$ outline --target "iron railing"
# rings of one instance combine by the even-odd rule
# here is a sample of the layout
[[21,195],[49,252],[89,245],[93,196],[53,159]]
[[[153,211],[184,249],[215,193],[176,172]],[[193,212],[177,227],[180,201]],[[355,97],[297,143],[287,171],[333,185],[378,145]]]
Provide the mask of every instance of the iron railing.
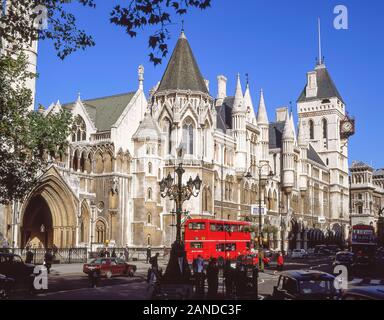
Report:
[[[86,263],[89,259],[98,257],[104,248],[100,247],[93,252],[88,248],[79,248],[54,248],[50,249],[40,248],[31,248],[33,255],[33,264],[43,264],[45,255],[49,249],[53,255],[53,264],[60,264]],[[123,253],[126,261],[145,261],[147,258],[147,249],[140,247],[133,247],[129,248],[125,247],[121,248],[108,248],[111,257],[114,251],[115,257],[120,257]],[[0,252],[7,252],[19,255],[25,262],[27,250],[26,248],[11,248],[7,249],[0,249]],[[170,249],[161,247],[162,248],[151,248],[151,256],[153,256],[157,253],[159,253],[160,258],[168,258],[170,253]]]

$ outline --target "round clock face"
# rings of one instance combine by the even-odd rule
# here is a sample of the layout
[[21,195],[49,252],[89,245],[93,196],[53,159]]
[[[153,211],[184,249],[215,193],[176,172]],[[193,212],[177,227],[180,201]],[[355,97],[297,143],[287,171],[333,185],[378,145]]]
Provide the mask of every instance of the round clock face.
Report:
[[353,128],[352,123],[350,122],[344,122],[342,126],[344,132],[351,132]]

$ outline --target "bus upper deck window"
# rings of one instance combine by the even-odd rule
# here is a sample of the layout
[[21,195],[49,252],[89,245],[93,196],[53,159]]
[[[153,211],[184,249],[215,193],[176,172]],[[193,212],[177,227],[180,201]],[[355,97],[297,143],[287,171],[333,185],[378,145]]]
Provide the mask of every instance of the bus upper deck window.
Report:
[[189,228],[191,230],[205,230],[205,223],[189,223],[188,229]]

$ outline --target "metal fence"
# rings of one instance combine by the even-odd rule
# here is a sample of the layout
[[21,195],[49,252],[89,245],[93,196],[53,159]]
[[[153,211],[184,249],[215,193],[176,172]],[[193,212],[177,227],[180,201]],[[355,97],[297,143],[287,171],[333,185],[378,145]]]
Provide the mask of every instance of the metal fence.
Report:
[[[88,255],[87,248],[55,248],[51,251],[53,255],[53,263],[60,264],[83,263],[87,262]],[[32,248],[31,250],[33,254],[33,264],[41,264],[44,262],[44,258],[47,251],[47,249],[43,248]],[[9,251],[22,257],[23,260],[25,260],[27,250],[24,248],[16,248],[12,249],[9,249]]]
[[[60,264],[86,263],[88,259],[99,257],[100,253],[104,248],[98,248],[91,253],[90,249],[85,247],[86,248],[56,248],[50,249],[53,255],[53,264]],[[111,256],[114,251],[116,257],[120,257],[122,253],[125,257],[125,261],[145,261],[147,258],[147,248],[132,247],[130,248],[107,248]],[[33,255],[33,264],[43,264],[45,255],[48,249],[42,248],[31,248]],[[151,256],[154,256],[158,252],[160,257],[165,259],[169,257],[170,249],[161,247],[163,248],[151,248]],[[24,248],[10,248],[2,251],[13,253],[19,255],[25,262],[27,250]]]
[[[146,248],[132,247],[130,248],[108,248],[108,251],[110,255],[112,255],[114,251],[116,257],[119,257],[122,253],[125,257],[126,261],[145,261],[147,258],[147,250]],[[170,249],[166,248],[152,248],[151,251],[151,256],[154,256],[158,252],[160,257],[165,259],[165,258],[169,257],[170,251]],[[105,248],[98,248],[96,252],[94,252],[90,253],[90,258],[94,258],[100,255],[101,251]]]

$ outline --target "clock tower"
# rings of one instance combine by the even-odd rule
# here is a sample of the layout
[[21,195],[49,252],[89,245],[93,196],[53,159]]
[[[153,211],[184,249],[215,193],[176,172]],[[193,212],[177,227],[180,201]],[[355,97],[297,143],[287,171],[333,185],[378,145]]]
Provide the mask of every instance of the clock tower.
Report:
[[300,123],[303,131],[302,136],[305,142],[312,146],[315,151],[320,157],[323,163],[325,170],[329,172],[329,203],[331,204],[329,212],[323,212],[324,217],[339,221],[348,220],[349,216],[348,167],[348,138],[354,134],[354,120],[349,117],[346,111],[346,106],[344,100],[335,85],[325,65],[321,55],[321,50],[319,50],[319,56],[317,64],[314,70],[307,73],[307,83],[297,102],[297,110]]

